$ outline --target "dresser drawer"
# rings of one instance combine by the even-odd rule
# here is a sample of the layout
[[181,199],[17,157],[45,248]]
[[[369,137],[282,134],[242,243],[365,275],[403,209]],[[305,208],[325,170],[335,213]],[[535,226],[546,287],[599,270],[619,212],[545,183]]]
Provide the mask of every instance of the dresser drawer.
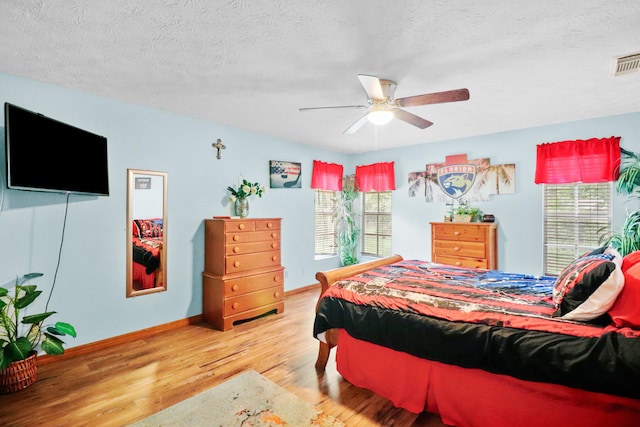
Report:
[[230,221],[224,223],[224,232],[247,232],[255,230],[255,221],[251,220],[236,220]]
[[249,233],[237,232],[225,233],[225,243],[228,244],[234,243],[253,242],[259,241],[280,240],[280,230],[273,230],[271,231],[257,231]]
[[255,229],[256,231],[265,230],[280,230],[280,220],[270,219],[260,219],[255,221]]
[[435,240],[451,240],[462,241],[485,242],[485,230],[481,226],[468,224],[456,224],[455,228],[447,225],[433,225],[433,234],[432,238]]
[[451,257],[443,255],[436,255],[433,262],[444,264],[452,265],[460,267],[471,268],[477,268],[488,269],[489,267],[487,259],[469,258],[455,257]]
[[225,297],[234,297],[243,294],[253,292],[267,288],[278,286],[283,287],[284,283],[284,268],[270,272],[254,275],[246,276],[239,278],[227,280],[223,282]]
[[486,247],[484,243],[479,242],[457,241],[449,241],[435,240],[433,244],[437,254],[440,255],[445,255],[461,257],[486,258]]
[[283,286],[279,286],[267,289],[237,296],[238,297],[225,298],[224,307],[224,316],[232,316],[239,313],[259,307],[266,306],[283,300]]
[[279,240],[273,240],[269,241],[254,242],[244,243],[240,243],[228,245],[225,246],[225,255],[236,255],[267,251],[280,249],[280,245]]
[[280,264],[280,250],[273,250],[273,251],[254,253],[252,254],[228,256],[225,260],[225,274],[231,274],[259,268],[279,266]]

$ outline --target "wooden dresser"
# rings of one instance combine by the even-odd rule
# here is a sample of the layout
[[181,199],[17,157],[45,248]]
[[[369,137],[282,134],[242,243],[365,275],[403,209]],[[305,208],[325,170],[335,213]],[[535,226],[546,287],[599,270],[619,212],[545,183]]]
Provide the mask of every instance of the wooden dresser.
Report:
[[473,268],[497,269],[497,225],[493,223],[469,222],[431,222],[431,258],[433,262]]
[[214,328],[225,331],[231,329],[235,321],[250,319],[274,310],[278,313],[284,312],[284,268],[281,264],[281,218],[224,218],[224,219],[205,219],[205,270],[203,274],[203,318]]

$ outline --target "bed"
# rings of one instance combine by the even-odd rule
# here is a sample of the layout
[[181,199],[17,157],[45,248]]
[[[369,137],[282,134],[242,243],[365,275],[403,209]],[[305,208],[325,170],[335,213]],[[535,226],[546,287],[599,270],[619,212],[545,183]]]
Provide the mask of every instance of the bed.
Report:
[[626,258],[603,249],[579,258],[558,277],[532,276],[492,270],[470,269],[418,260],[405,260],[399,255],[315,274],[323,289],[316,307],[313,336],[320,341],[316,368],[323,372],[333,347],[337,346],[336,361],[338,372],[349,382],[372,391],[390,400],[397,406],[415,413],[426,411],[439,414],[443,423],[457,427],[572,426],[640,426],[640,331],[627,314],[612,314],[625,287]]
[[137,219],[133,220],[132,229],[132,275],[133,289],[137,290],[150,289],[163,286],[163,267],[161,261],[162,248],[163,242],[163,223],[162,218],[150,218],[148,219]]

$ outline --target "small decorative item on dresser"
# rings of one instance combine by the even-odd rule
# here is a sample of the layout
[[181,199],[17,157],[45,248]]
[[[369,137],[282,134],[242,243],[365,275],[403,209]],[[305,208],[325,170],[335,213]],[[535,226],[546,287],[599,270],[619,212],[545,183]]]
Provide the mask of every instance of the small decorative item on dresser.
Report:
[[255,195],[261,198],[265,188],[258,183],[251,183],[244,179],[237,189],[230,186],[226,188],[231,194],[229,197],[230,202],[234,203],[235,215],[243,218],[248,216],[249,210],[248,197]]
[[495,216],[492,214],[484,214],[482,217],[482,222],[488,223],[492,223],[495,222]]

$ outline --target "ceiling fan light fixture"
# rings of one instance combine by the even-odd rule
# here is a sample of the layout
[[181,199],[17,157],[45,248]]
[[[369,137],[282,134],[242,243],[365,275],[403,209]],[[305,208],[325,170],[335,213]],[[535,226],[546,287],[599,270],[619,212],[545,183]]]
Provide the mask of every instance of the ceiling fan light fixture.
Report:
[[393,111],[386,109],[373,109],[367,116],[368,120],[375,125],[380,126],[385,125],[391,121],[394,117]]

